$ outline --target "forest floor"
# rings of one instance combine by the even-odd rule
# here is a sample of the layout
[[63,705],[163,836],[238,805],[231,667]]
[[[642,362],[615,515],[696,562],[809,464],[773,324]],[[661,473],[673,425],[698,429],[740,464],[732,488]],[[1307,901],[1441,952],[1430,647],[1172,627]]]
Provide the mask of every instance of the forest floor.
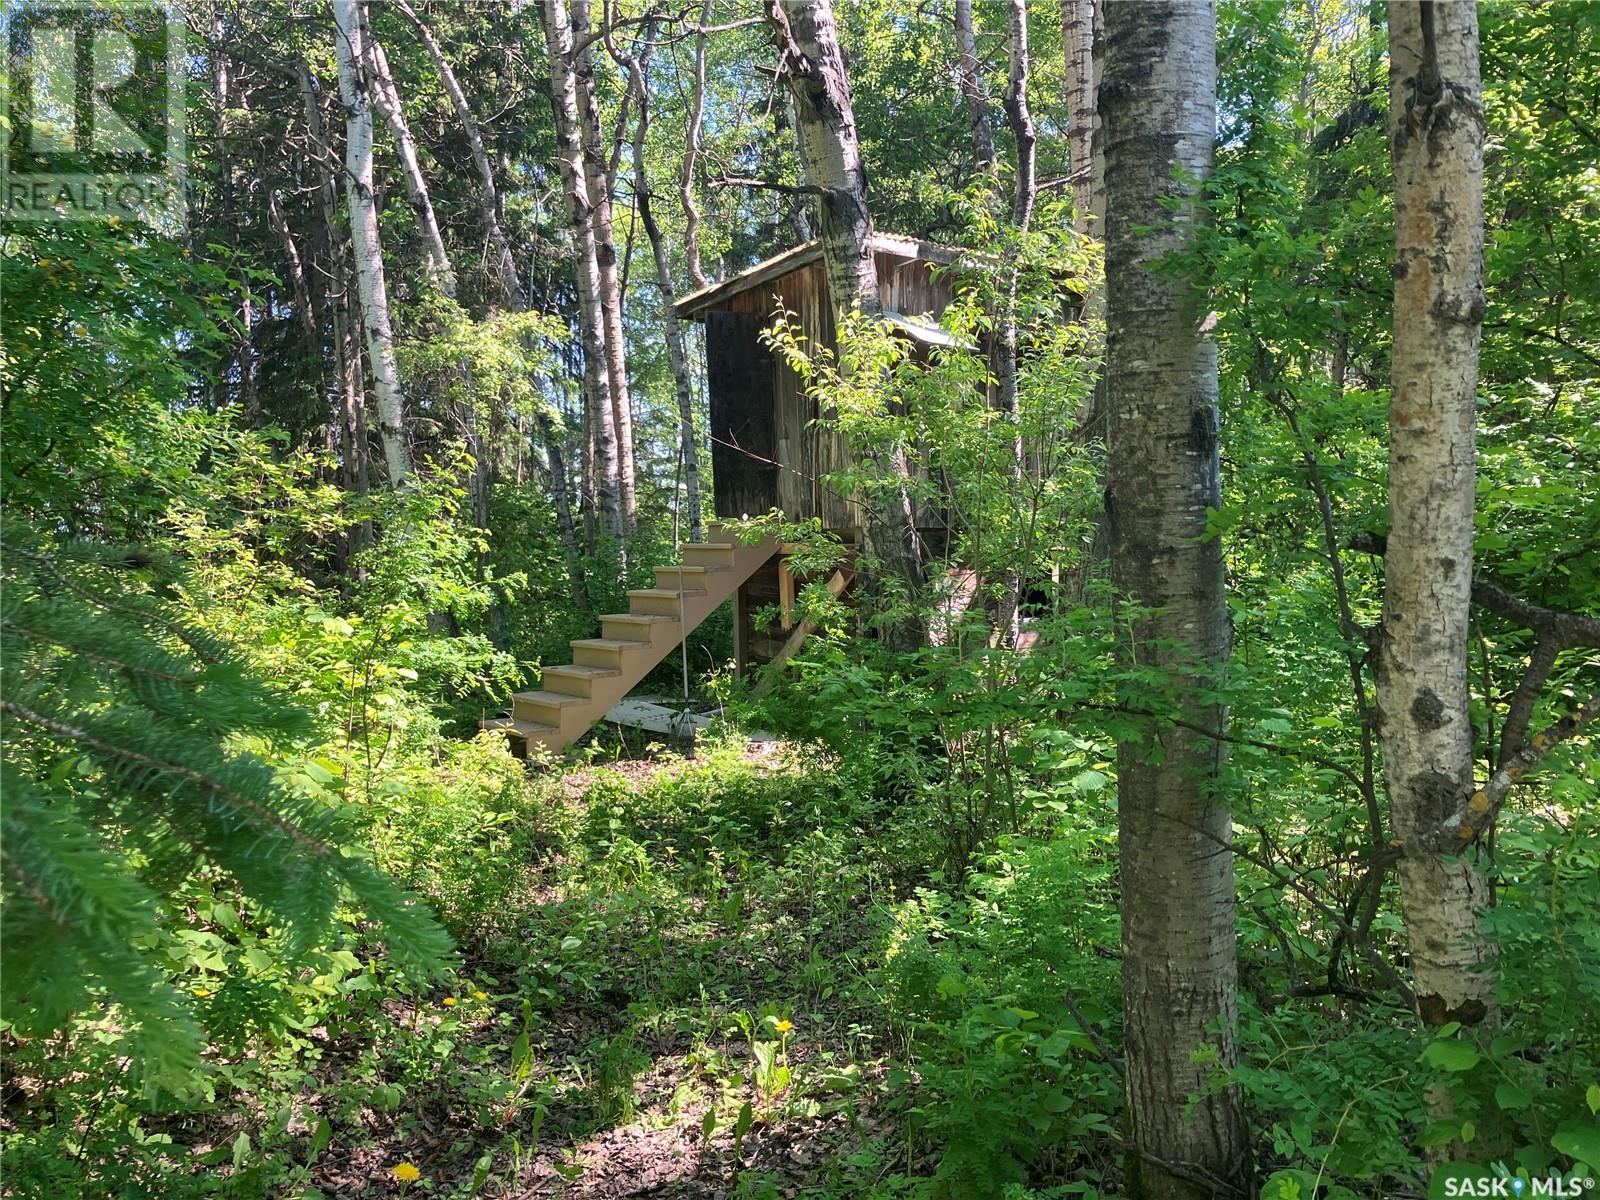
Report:
[[[882,1010],[862,1001],[875,934],[857,889],[865,877],[854,867],[838,872],[855,851],[846,837],[811,828],[803,856],[785,835],[789,817],[820,793],[806,766],[783,748],[752,742],[696,764],[672,756],[632,758],[571,771],[545,792],[552,840],[498,913],[487,914],[477,941],[462,938],[468,961],[455,992],[409,1007],[385,1000],[385,1020],[361,1021],[330,1045],[306,1099],[317,1112],[346,1114],[308,1180],[325,1197],[374,1197],[419,1189],[435,1195],[534,1198],[859,1196],[908,1161],[886,1104],[889,1065]],[[366,1103],[349,1104],[354,1077],[371,1076]],[[409,1185],[395,1170],[409,1166],[421,1176]]]

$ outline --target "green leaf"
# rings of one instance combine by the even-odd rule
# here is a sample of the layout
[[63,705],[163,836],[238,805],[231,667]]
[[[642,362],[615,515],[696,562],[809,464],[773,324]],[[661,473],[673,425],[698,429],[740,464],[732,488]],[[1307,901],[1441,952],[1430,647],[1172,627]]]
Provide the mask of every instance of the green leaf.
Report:
[[1525,1089],[1509,1083],[1502,1083],[1496,1087],[1494,1094],[1497,1105],[1503,1110],[1515,1111],[1527,1108],[1531,1101],[1531,1096]]
[[1589,1166],[1600,1166],[1600,1126],[1587,1128],[1569,1128],[1558,1131],[1551,1139],[1551,1144],[1557,1151]]
[[1586,1094],[1586,1102],[1592,1114],[1600,1115],[1600,1084],[1591,1084],[1588,1088]]
[[1450,1038],[1439,1038],[1426,1047],[1419,1058],[1422,1062],[1447,1072],[1457,1073],[1469,1070],[1481,1061],[1481,1056],[1475,1046],[1467,1042]]

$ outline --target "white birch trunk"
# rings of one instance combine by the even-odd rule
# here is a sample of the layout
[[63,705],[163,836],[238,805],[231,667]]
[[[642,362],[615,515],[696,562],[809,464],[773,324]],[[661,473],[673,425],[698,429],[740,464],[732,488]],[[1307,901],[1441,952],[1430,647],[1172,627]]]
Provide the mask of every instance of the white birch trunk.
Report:
[[[599,287],[598,304],[604,330],[603,355],[608,379],[616,448],[618,490],[624,530],[631,533],[636,525],[637,505],[630,388],[627,375],[626,348],[618,258],[613,229],[610,170],[603,145],[595,89],[589,0],[571,0],[569,19],[573,49],[569,63],[577,102],[583,169],[586,174]],[[563,0],[550,0],[551,8],[559,8]]]
[[[1389,4],[1391,60],[1391,151],[1395,180],[1394,337],[1390,409],[1389,526],[1376,695],[1394,838],[1405,840],[1452,814],[1472,790],[1472,734],[1468,711],[1468,637],[1473,548],[1475,397],[1483,307],[1483,112],[1480,98],[1476,8],[1471,5],[1406,1]],[[1427,1024],[1480,1021],[1492,1005],[1492,984],[1477,918],[1488,897],[1485,883],[1472,861],[1413,851],[1399,863],[1401,895],[1419,1014]]]
[[998,164],[987,100],[982,84],[979,60],[977,54],[972,0],[955,0],[955,36],[957,52],[957,80],[960,97],[967,111],[976,171],[981,175],[992,174]]
[[600,303],[601,281],[594,236],[593,213],[583,155],[576,85],[571,69],[572,31],[564,0],[542,0],[541,7],[549,52],[552,100],[555,116],[558,161],[576,253],[576,275],[584,353],[585,384],[595,446],[595,463],[591,478],[600,517],[608,533],[619,538],[626,532],[620,500],[617,433],[605,355],[606,326]]
[[454,299],[456,293],[455,277],[422,168],[417,144],[411,132],[398,91],[393,81],[384,49],[371,33],[370,24],[363,12],[363,28],[368,56],[367,68],[372,101],[384,118],[394,138],[406,193],[424,243],[427,275],[430,283],[446,296]]
[[[865,174],[835,17],[829,0],[773,0],[767,16],[783,49],[787,82],[794,97],[802,160],[813,185],[821,191],[819,208],[825,275],[839,327],[852,310],[871,317],[882,313]],[[903,447],[897,445],[873,450],[873,464],[898,487],[864,505],[867,549],[886,573],[900,577],[913,600],[919,595],[923,580],[921,556],[909,490],[910,473]],[[925,638],[921,622],[909,614],[883,630],[883,639],[896,649],[912,649]]]
[[1180,0],[1163,5],[1112,4],[1106,14],[1107,245],[1109,428],[1107,505],[1116,589],[1142,610],[1122,645],[1123,662],[1164,669],[1182,725],[1147,721],[1144,740],[1118,746],[1118,786],[1129,1195],[1154,1200],[1209,1200],[1232,1190],[1249,1194],[1250,1142],[1238,1088],[1212,1092],[1210,1078],[1236,1063],[1237,985],[1235,902],[1228,805],[1218,791],[1222,742],[1225,712],[1205,696],[1227,661],[1230,638],[1220,542],[1205,539],[1208,509],[1220,506],[1216,346],[1199,331],[1203,309],[1187,282],[1157,268],[1161,259],[1189,248],[1198,214],[1194,192],[1211,168],[1216,113],[1215,10],[1210,0]]
[[333,0],[332,7],[336,25],[335,42],[341,101],[346,113],[345,189],[349,211],[358,295],[382,446],[391,487],[399,489],[407,483],[412,471],[404,412],[405,404],[398,373],[373,186],[373,121],[361,65],[365,57],[362,28],[357,0]]
[[1091,220],[1103,215],[1103,177],[1096,169],[1095,141],[1097,73],[1094,52],[1094,38],[1103,0],[1062,0],[1062,20],[1066,65],[1067,139],[1076,228],[1081,235],[1089,232]]

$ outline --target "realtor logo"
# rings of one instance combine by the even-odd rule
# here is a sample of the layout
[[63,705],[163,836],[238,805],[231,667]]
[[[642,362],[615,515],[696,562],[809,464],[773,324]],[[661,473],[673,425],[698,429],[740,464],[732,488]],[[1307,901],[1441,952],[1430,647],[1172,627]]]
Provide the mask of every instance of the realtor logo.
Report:
[[0,25],[8,59],[0,76],[0,110],[7,125],[0,133],[0,215],[9,220],[56,221],[121,219],[146,223],[171,234],[183,228],[185,213],[185,27],[176,6],[147,0],[1,0]]

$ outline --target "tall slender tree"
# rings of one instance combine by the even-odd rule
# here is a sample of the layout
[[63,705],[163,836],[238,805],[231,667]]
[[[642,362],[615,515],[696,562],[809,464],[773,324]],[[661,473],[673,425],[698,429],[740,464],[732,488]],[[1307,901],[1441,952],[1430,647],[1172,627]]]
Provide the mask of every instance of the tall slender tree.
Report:
[[[1483,114],[1475,5],[1396,0],[1390,4],[1390,144],[1395,183],[1394,334],[1389,425],[1389,525],[1376,694],[1393,833],[1403,843],[1438,823],[1474,791],[1467,669],[1475,488],[1475,415],[1479,344],[1483,314]],[[1493,977],[1486,971],[1477,918],[1487,899],[1486,883],[1470,858],[1411,848],[1398,864],[1402,902],[1419,1012],[1427,1024],[1480,1021],[1492,1002]]]
[[602,309],[602,283],[596,245],[589,179],[585,168],[577,89],[571,66],[573,35],[565,0],[542,0],[540,11],[544,22],[550,65],[551,94],[557,139],[557,155],[574,247],[589,426],[594,440],[594,468],[591,475],[601,517],[609,533],[620,538],[626,528],[620,493],[618,433],[604,346],[608,327]]
[[1203,332],[1199,297],[1161,261],[1190,247],[1199,215],[1195,191],[1211,169],[1216,115],[1215,9],[1210,0],[1173,0],[1167,3],[1109,5],[1106,15],[1106,64],[1101,99],[1106,127],[1109,455],[1106,495],[1113,581],[1133,611],[1129,636],[1119,642],[1126,664],[1165,672],[1164,700],[1183,723],[1150,718],[1117,751],[1129,1194],[1154,1200],[1187,1200],[1249,1190],[1249,1139],[1238,1088],[1213,1089],[1210,1074],[1236,1062],[1237,979],[1234,882],[1228,806],[1218,787],[1225,713],[1212,697],[1230,649],[1221,544],[1207,535],[1208,511],[1220,506],[1216,346]]
[[[801,155],[811,184],[818,192],[822,249],[829,294],[840,325],[852,314],[873,317],[882,314],[865,169],[837,25],[830,0],[771,0],[767,17],[782,55],[780,70],[794,98]],[[885,478],[884,496],[870,499],[865,508],[866,547],[887,574],[898,577],[914,597],[923,585],[923,571],[910,492],[910,472],[904,449],[898,445],[874,451],[875,464]],[[884,629],[885,640],[898,648],[908,648],[923,640],[921,622],[907,614]]]
[[[631,391],[628,378],[621,275],[625,267],[617,252],[614,230],[612,196],[615,172],[605,151],[596,91],[593,43],[599,35],[594,31],[589,0],[570,0],[568,15],[571,39],[567,67],[577,104],[582,169],[586,177],[599,289],[596,297],[605,336],[600,344],[608,380],[616,447],[618,492],[624,530],[631,533],[637,520],[637,505]],[[626,113],[618,116],[619,153]],[[559,8],[562,0],[551,0],[551,9]]]
[[980,61],[978,56],[972,0],[956,0],[954,8],[954,24],[957,53],[957,82],[961,100],[967,111],[975,170],[981,175],[993,172],[997,163],[993,126],[989,115],[988,100],[983,87]]
[[405,413],[405,399],[399,376],[373,184],[374,131],[368,89],[364,76],[366,59],[363,23],[357,0],[332,0],[340,96],[346,115],[345,185],[361,317],[372,380],[381,443],[391,488],[405,486],[412,472]]
[[[632,142],[635,207],[650,244],[662,314],[663,327],[679,416],[679,454],[691,540],[702,540],[703,526],[699,457],[695,427],[693,392],[682,327],[675,310],[676,292],[670,265],[670,249],[667,236],[656,217],[645,152],[651,112],[646,56],[623,54],[607,29],[607,44],[627,69],[638,112]],[[654,23],[647,22],[643,32],[646,46],[653,33]]]

